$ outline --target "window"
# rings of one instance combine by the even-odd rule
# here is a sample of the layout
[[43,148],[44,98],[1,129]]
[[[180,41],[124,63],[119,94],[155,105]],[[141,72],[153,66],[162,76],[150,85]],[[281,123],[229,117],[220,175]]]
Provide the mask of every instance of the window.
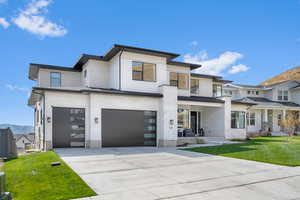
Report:
[[190,113],[188,109],[184,109],[180,108],[179,110],[178,108],[178,128],[189,128],[189,113]]
[[256,91],[256,95],[259,95],[259,91]]
[[251,91],[249,90],[246,92],[249,94],[251,94]]
[[277,119],[277,125],[280,126],[281,126],[282,116],[282,114],[278,114]]
[[156,65],[154,64],[149,63],[137,62],[133,61],[135,62],[132,62],[132,79],[135,80],[142,81],[146,81],[155,82],[156,80]]
[[245,112],[239,111],[232,111],[231,114],[231,128],[240,129],[244,129],[245,127]]
[[278,98],[276,98],[280,101],[285,100],[283,101],[288,101],[288,90],[278,90]]
[[255,126],[255,113],[253,112],[249,112],[251,113],[247,113],[247,125],[254,126]]
[[194,94],[199,94],[199,80],[197,79],[191,79],[191,93]]
[[53,87],[61,87],[61,73],[59,72],[50,72],[50,86]]
[[222,96],[222,92],[223,88],[222,90],[222,85],[213,85],[213,96],[216,97]]
[[170,73],[170,85],[172,86],[176,86],[180,89],[188,89],[189,85],[189,79],[188,74],[183,73],[171,72]]
[[84,78],[88,77],[87,76],[87,70],[84,70]]

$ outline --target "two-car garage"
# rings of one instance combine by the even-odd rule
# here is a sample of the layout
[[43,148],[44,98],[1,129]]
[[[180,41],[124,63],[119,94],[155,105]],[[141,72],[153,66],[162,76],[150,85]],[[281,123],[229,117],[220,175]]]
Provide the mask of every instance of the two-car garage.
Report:
[[[108,109],[101,109],[101,125],[102,147],[116,147],[139,146],[156,146],[157,118],[155,111],[128,110]],[[69,108],[53,107],[53,147],[56,148],[79,147],[85,147],[85,109],[81,108]]]

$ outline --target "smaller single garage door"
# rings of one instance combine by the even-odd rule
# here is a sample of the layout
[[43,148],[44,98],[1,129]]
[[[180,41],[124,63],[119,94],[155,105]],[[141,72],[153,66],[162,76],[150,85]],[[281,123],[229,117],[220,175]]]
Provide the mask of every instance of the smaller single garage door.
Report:
[[138,146],[156,146],[156,111],[148,111],[126,110],[102,109],[102,147],[115,147]]
[[52,111],[53,113],[53,131],[52,129],[53,137],[53,147],[55,148],[78,147],[84,147],[85,145],[85,109],[81,108],[68,108],[54,107]]

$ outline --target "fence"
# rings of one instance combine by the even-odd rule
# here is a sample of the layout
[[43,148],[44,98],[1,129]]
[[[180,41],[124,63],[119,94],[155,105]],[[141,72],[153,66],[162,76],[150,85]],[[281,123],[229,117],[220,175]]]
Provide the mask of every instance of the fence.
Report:
[[5,129],[0,129],[0,157],[5,158],[11,158],[17,156],[17,153],[16,142],[13,136],[13,134],[9,128]]

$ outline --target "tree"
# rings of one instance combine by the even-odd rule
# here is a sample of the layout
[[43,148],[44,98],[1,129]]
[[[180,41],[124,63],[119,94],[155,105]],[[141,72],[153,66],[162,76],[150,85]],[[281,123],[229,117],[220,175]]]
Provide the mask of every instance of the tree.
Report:
[[288,112],[288,113],[285,118],[281,120],[280,125],[283,129],[285,133],[286,132],[289,137],[290,137],[294,136],[295,132],[296,126],[300,124],[300,121],[298,116],[296,112]]

